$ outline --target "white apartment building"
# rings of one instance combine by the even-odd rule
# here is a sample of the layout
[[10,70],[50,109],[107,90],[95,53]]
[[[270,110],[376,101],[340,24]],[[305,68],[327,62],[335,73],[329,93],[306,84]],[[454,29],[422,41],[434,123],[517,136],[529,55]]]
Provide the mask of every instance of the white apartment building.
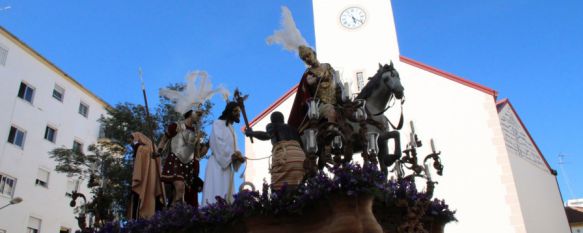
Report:
[[56,163],[50,158],[49,151],[57,147],[77,148],[86,151],[87,146],[96,142],[100,131],[99,117],[104,116],[109,105],[1,26],[0,29],[0,206],[5,206],[12,198],[21,197],[23,202],[0,209],[0,233],[74,232],[78,227],[74,217],[73,208],[69,207],[71,191],[78,187],[82,193],[89,194],[83,185],[76,185],[76,181],[54,171]]

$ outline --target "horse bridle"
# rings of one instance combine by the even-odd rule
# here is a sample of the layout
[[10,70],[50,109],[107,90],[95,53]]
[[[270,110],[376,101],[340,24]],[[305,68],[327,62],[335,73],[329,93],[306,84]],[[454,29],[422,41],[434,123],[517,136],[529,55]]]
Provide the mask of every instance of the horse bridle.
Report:
[[[400,130],[403,126],[404,117],[403,114],[403,105],[405,101],[405,97],[403,94],[403,96],[401,99],[401,112],[399,122],[397,126],[394,125],[388,117],[387,118],[388,123],[396,130]],[[378,116],[383,114],[390,108],[395,104],[393,103],[392,105],[387,103],[387,107],[382,111],[378,113],[374,114],[371,115],[376,116]],[[390,93],[392,94],[389,97],[389,103],[390,103],[391,100],[394,100],[394,93]],[[365,104],[365,107],[366,111],[370,113],[370,112],[366,106]]]

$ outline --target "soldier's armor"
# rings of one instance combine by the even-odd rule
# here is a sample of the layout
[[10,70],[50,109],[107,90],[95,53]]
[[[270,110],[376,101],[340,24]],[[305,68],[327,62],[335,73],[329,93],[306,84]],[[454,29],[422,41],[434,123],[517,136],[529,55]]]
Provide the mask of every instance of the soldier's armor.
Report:
[[177,133],[171,140],[171,152],[175,154],[179,159],[183,163],[189,163],[194,159],[195,155],[195,150],[197,146],[198,134],[193,130],[189,129],[185,126],[184,122],[179,122],[177,125]]
[[337,102],[336,97],[336,87],[334,77],[334,71],[330,65],[326,63],[322,63],[319,67],[315,68],[310,68],[309,72],[311,72],[314,76],[319,77],[320,81],[316,95],[316,97],[320,99],[323,103],[327,103],[329,104],[336,105]]

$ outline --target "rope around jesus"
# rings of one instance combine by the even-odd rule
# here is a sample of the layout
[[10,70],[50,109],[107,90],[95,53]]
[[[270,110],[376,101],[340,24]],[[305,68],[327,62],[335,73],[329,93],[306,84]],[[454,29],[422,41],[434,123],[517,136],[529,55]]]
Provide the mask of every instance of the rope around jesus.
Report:
[[[251,158],[247,157],[246,160],[256,161],[270,158],[273,156],[271,155],[267,156],[258,158]],[[244,178],[244,177],[246,170],[247,166],[246,164],[242,173],[241,172],[240,178]],[[271,164],[269,164],[270,169],[271,168]]]

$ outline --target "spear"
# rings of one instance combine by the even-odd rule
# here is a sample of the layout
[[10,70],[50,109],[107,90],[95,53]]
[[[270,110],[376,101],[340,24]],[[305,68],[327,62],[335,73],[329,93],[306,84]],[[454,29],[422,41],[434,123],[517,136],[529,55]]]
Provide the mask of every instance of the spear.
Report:
[[[248,95],[244,95],[244,97],[241,92],[237,89],[235,89],[234,96],[234,97],[238,104],[240,108],[245,122],[246,128],[247,129],[251,129],[246,112],[244,102],[248,97]],[[248,137],[250,138],[250,142],[253,143],[253,137]]]
[[[144,81],[142,75],[142,70],[140,66],[138,70],[144,100],[146,113],[146,119],[149,136],[152,143],[152,154],[156,153],[156,149],[154,143],[154,130],[151,124],[151,118],[150,116],[148,102],[145,87]],[[166,196],[164,188],[164,185],[161,179],[160,180],[160,186],[162,190],[163,200],[163,205],[166,206]],[[156,173],[159,177],[160,178],[160,172],[158,164],[155,165],[156,169]],[[156,157],[152,155],[152,159],[156,160]]]

